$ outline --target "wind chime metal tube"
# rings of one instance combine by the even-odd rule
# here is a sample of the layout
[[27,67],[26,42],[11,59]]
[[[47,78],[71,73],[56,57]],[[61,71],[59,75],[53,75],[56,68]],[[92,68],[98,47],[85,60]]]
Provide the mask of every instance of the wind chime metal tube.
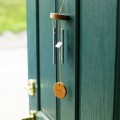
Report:
[[64,30],[65,29],[61,28],[61,40],[62,44],[61,49],[61,63],[64,64]]
[[53,27],[53,64],[56,64],[56,47],[55,49],[56,41],[56,36],[57,38],[56,33],[56,28]]
[[57,42],[57,33],[56,24],[56,20],[52,20],[52,24],[53,32],[53,64],[56,64],[56,50],[55,46]]
[[[56,48],[61,49],[61,64],[65,63],[64,62],[64,25],[63,21],[65,20],[69,20],[70,19],[69,16],[57,13],[52,13],[50,14],[50,18],[52,18],[53,23],[52,28],[53,26],[53,64],[56,64]],[[57,28],[56,24],[56,20],[58,20],[57,25],[58,23],[58,27],[60,30],[57,30]],[[57,35],[58,37],[59,39],[57,43]],[[58,35],[57,32],[57,31],[58,31]]]

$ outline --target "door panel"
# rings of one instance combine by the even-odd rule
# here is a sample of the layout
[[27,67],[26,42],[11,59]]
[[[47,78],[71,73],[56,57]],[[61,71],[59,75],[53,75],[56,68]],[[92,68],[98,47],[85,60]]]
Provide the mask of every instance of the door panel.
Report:
[[55,82],[56,84],[56,67],[52,62],[52,46],[53,48],[52,39],[52,22],[50,18],[50,12],[53,11],[54,13],[55,9],[55,1],[53,0],[52,1],[46,0],[40,0],[39,3],[39,24],[39,35],[40,57],[40,83],[41,101],[41,111],[45,114],[50,118],[52,119],[56,119],[56,97],[54,95],[53,90],[53,86]]
[[116,14],[117,8],[117,0],[86,0],[81,0],[81,4],[80,6],[81,12],[80,37],[81,35],[80,50],[80,85],[79,83],[80,89],[80,94],[81,102],[79,107],[80,109],[80,119],[83,120],[113,120],[114,91],[115,73],[116,43],[116,24],[117,12]]

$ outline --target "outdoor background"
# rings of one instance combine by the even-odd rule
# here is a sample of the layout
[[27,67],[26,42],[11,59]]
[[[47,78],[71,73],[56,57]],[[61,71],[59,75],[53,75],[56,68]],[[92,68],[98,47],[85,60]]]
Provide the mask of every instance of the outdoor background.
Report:
[[27,83],[28,78],[27,67],[27,49],[26,20],[26,0],[0,0],[0,114],[1,120],[19,120],[23,117],[25,117],[28,113],[28,105],[29,101],[27,92],[24,88],[24,87]]
[[7,30],[9,30],[13,32],[19,32],[25,30],[26,30],[26,7],[25,3],[26,5],[26,0],[0,0],[0,33],[2,33]]

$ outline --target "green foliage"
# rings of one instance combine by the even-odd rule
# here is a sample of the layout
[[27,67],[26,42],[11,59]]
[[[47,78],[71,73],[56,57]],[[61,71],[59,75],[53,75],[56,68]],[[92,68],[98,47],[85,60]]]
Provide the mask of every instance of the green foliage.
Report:
[[3,31],[9,30],[14,32],[18,32],[26,29],[26,0],[0,0],[0,33],[5,32]]

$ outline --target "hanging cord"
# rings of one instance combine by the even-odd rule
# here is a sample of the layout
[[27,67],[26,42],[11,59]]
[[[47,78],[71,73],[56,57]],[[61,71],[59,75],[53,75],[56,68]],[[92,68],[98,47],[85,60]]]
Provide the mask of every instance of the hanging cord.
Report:
[[59,13],[60,15],[63,9],[64,1],[65,0],[62,0],[62,2]]
[[52,27],[55,28],[56,28],[56,20],[52,19]]

